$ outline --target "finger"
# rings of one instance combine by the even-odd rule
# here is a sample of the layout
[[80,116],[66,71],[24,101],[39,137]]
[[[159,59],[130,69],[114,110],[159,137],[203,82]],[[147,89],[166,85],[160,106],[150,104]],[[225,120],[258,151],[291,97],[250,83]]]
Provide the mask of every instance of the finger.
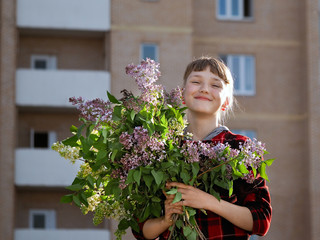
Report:
[[170,188],[173,187],[183,188],[187,188],[189,186],[182,183],[176,182],[169,182],[171,183],[167,183],[166,186]]

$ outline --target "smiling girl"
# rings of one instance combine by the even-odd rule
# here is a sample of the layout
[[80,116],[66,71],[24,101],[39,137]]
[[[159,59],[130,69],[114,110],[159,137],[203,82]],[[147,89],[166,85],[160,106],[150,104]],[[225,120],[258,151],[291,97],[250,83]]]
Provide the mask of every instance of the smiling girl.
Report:
[[[265,235],[270,227],[272,209],[271,204],[270,195],[265,182],[262,178],[257,178],[251,185],[244,180],[239,179],[234,182],[234,191],[233,195],[229,197],[227,191],[217,186],[213,189],[220,193],[221,199],[220,201],[210,194],[202,190],[195,187],[176,182],[167,183],[166,188],[176,187],[181,194],[183,201],[172,204],[174,195],[166,195],[166,200],[164,206],[164,216],[158,218],[150,219],[139,225],[141,229],[140,233],[133,232],[137,239],[167,239],[169,236],[168,228],[174,224],[172,218],[174,214],[182,214],[182,206],[188,206],[197,209],[196,220],[202,232],[208,240],[215,239],[219,240],[228,239],[249,239],[251,234]],[[187,116],[189,124],[186,132],[192,133],[193,141],[211,141],[214,143],[229,143],[232,148],[239,148],[239,144],[244,143],[248,138],[241,135],[233,134],[227,127],[220,125],[226,114],[231,111],[234,100],[233,97],[233,81],[231,73],[224,63],[214,58],[206,57],[202,57],[191,62],[187,67],[184,76],[184,91],[183,95],[185,103],[188,108]],[[200,209],[206,209],[206,214],[199,210]]]

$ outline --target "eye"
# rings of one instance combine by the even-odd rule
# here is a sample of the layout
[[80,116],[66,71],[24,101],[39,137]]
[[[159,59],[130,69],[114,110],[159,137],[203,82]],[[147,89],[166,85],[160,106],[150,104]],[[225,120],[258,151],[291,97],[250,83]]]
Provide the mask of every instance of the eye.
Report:
[[201,82],[198,80],[191,80],[191,83],[195,84],[199,84]]
[[221,88],[223,86],[216,84],[212,84],[211,86],[215,88]]

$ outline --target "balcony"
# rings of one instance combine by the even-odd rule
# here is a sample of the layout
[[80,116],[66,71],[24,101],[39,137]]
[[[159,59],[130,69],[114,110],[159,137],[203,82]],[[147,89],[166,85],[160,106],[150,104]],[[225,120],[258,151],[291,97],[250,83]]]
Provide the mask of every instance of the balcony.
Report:
[[29,148],[22,149],[16,149],[15,174],[15,185],[20,186],[27,187],[25,186],[48,187],[64,187],[70,185],[74,179],[79,169],[80,163],[79,161],[74,164],[63,158],[56,152],[50,149],[35,149]]
[[107,240],[111,239],[110,236],[110,232],[107,230],[97,230],[89,229],[85,230],[79,229],[55,229],[45,230],[23,229],[16,229],[15,231],[15,235],[14,240],[44,240],[42,239],[51,240],[57,240],[55,239],[64,240],[75,239],[79,240],[98,239],[102,239]]
[[17,0],[17,6],[16,10],[17,18],[17,25],[19,28],[38,29],[66,30],[93,31],[104,32],[110,30],[111,15],[110,12],[110,0],[95,0],[94,2],[86,0]]
[[68,70],[44,70],[22,69],[18,69],[16,72],[16,105],[23,107],[73,107],[69,102],[69,98],[75,96],[77,97],[81,96],[85,99],[91,100],[97,98],[107,99],[106,90],[110,91],[110,73],[106,71],[88,71],[80,70],[82,71]]

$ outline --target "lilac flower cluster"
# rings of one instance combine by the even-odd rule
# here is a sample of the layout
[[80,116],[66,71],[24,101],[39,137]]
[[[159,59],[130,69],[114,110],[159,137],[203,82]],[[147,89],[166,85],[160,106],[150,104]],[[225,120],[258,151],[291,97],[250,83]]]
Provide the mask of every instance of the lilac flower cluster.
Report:
[[195,142],[190,140],[186,140],[183,144],[180,151],[183,155],[185,157],[186,161],[190,163],[194,162],[198,162],[200,161],[199,146],[198,146],[199,144],[201,147],[202,143],[200,142]]
[[143,90],[143,91],[140,97],[140,100],[144,102],[148,103],[154,106],[158,105],[156,104],[161,104],[163,101],[164,95],[164,91],[162,85],[152,85],[147,87]]
[[149,87],[153,85],[153,83],[157,81],[161,74],[159,70],[160,64],[155,62],[155,61],[148,58],[147,59],[142,61],[140,65],[129,64],[126,68],[126,73],[134,78],[140,90],[142,91]]
[[160,64],[155,62],[155,61],[147,58],[147,59],[142,61],[140,65],[129,64],[126,68],[126,73],[134,78],[138,86],[142,93],[140,97],[140,100],[148,103],[155,106],[159,103],[159,99],[163,99],[164,91],[163,86],[154,84],[158,79],[161,74],[159,70]]
[[241,151],[244,155],[245,156],[242,162],[246,167],[250,167],[257,168],[259,167],[262,160],[262,156],[263,156],[266,150],[265,147],[265,145],[255,139],[251,140],[253,141],[247,141],[243,144],[240,145],[240,149]]
[[68,99],[70,100],[68,101],[72,103],[72,105],[77,105],[77,108],[80,112],[80,118],[82,118],[86,120],[91,122],[95,122],[99,120],[99,122],[110,122],[112,118],[112,116],[113,110],[110,102],[106,102],[99,98],[92,100],[88,101],[84,101],[82,97],[77,98],[73,97],[72,97]]
[[139,126],[134,128],[134,130],[132,134],[125,132],[122,133],[119,138],[119,142],[123,145],[124,150],[128,150],[120,160],[120,163],[122,167],[120,171],[120,169],[115,170],[111,176],[114,178],[121,177],[122,187],[126,187],[124,183],[128,174],[129,170],[134,169],[140,166],[145,166],[150,164],[155,161],[160,161],[166,158],[165,145],[164,141],[156,134],[156,135],[150,137],[147,130]]
[[171,90],[171,91],[166,97],[166,101],[170,104],[174,105],[175,106],[180,106],[182,104],[183,98],[183,93],[182,95],[183,89],[179,87],[175,87],[177,88]]
[[203,142],[196,142],[187,140],[183,143],[181,151],[187,162],[191,163],[194,162],[199,162],[203,172],[215,166],[225,163],[226,165],[226,177],[231,179],[232,175],[232,167],[229,163],[229,161],[238,161],[240,165],[244,164],[244,166],[248,169],[248,173],[244,174],[243,179],[250,183],[254,181],[255,177],[252,169],[258,169],[261,164],[261,161],[264,161],[262,156],[266,153],[265,145],[255,139],[253,141],[249,140],[242,144],[240,144],[239,149],[235,149],[230,147],[229,143],[220,143],[216,144]]
[[248,183],[252,183],[254,180],[254,175],[252,169],[251,171],[252,168],[256,169],[260,166],[262,161],[263,161],[263,155],[264,155],[266,151],[265,144],[264,144],[256,139],[251,140],[253,141],[247,141],[239,146],[241,153],[243,153],[244,157],[241,163],[245,165],[248,169],[250,169],[248,174],[247,174],[243,177]]

